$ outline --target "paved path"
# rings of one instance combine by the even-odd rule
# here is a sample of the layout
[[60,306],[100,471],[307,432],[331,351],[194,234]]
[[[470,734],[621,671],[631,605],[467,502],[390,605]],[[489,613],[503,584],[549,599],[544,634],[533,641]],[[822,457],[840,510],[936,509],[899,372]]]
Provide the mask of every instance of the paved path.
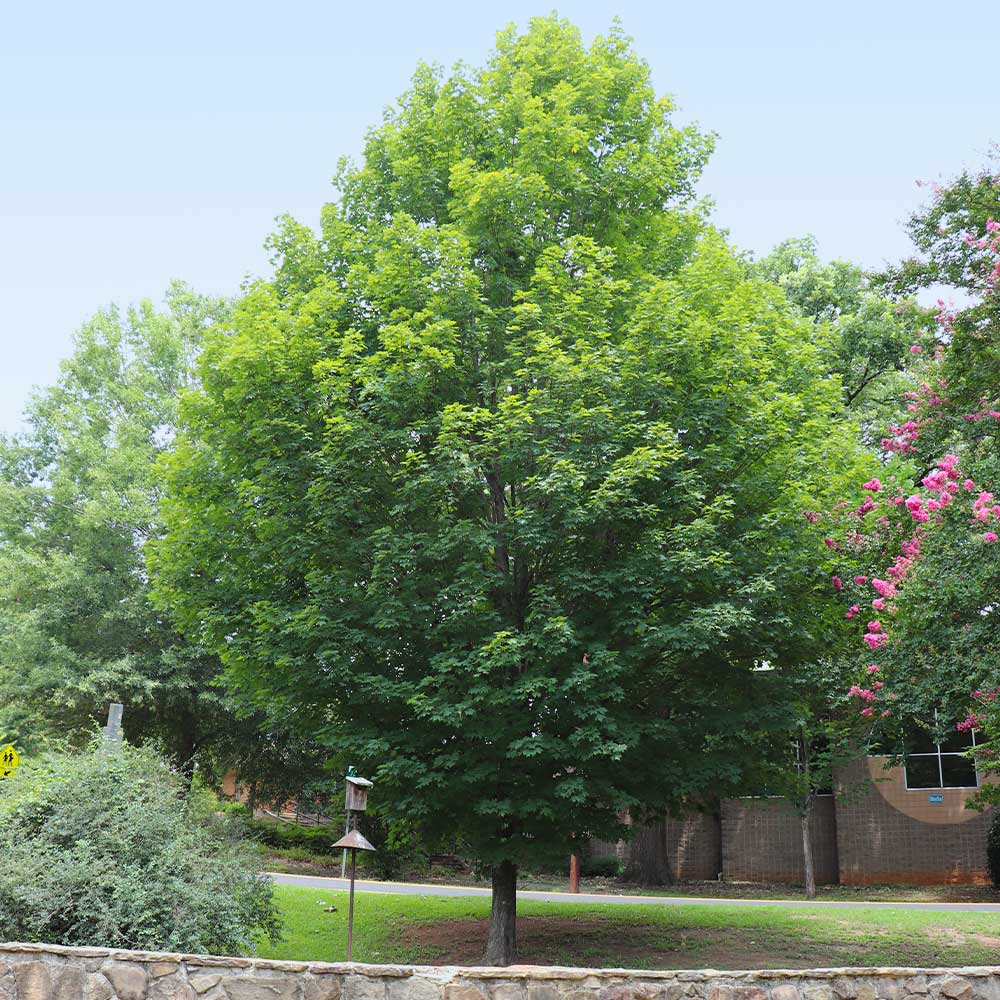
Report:
[[[711,898],[702,897],[638,896],[557,892],[519,889],[517,898],[549,902],[663,905],[749,906],[818,907],[848,909],[889,908],[913,910],[985,912],[1000,914],[1000,903],[894,902],[876,902],[829,900],[818,901]],[[356,880],[356,891],[389,894],[449,896],[453,897],[490,896],[491,890],[487,888],[426,884]],[[347,879],[274,873],[268,874],[277,883],[329,890],[346,890],[349,884]]]

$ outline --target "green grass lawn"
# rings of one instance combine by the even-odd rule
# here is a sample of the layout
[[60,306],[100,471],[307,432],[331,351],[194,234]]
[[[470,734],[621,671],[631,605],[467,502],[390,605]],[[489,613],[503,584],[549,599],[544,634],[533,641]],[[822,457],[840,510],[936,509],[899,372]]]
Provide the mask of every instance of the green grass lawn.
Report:
[[[546,903],[525,900],[518,904],[520,961],[535,964],[643,968],[779,968],[783,967],[980,965],[1000,963],[1000,918],[996,914],[905,910],[876,907],[869,910],[763,907]],[[459,898],[358,893],[356,897],[354,956],[359,961],[378,963],[477,964],[483,950],[490,905],[488,897]],[[347,893],[279,885],[274,888],[285,920],[285,941],[260,947],[263,957],[300,960],[343,961],[346,945]],[[337,912],[324,912],[332,904]]]

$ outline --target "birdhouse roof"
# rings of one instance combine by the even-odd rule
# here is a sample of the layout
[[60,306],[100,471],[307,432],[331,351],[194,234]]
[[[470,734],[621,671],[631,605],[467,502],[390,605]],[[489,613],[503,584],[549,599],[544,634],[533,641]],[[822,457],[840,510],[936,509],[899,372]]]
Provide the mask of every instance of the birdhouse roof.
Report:
[[362,787],[370,787],[374,784],[369,780],[362,777],[352,776],[348,776],[346,780],[350,783]]
[[353,830],[331,846],[335,849],[346,848],[351,848],[369,851],[376,851],[374,847],[359,831]]

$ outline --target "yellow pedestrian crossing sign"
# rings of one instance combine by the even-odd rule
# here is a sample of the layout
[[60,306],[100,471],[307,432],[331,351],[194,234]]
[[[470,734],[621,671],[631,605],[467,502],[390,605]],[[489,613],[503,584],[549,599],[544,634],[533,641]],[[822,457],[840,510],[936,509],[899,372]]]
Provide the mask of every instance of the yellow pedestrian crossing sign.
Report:
[[20,762],[20,758],[18,753],[12,745],[8,744],[0,750],[0,778],[7,778],[13,775],[19,766]]

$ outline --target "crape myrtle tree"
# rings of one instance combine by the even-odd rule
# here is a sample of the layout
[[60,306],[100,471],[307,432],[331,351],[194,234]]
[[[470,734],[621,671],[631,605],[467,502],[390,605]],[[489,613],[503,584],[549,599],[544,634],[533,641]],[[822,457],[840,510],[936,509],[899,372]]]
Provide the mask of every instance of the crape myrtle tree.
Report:
[[[975,729],[979,770],[996,770],[1000,736],[997,601],[1000,584],[1000,488],[1000,349],[1000,298],[1000,173],[993,162],[934,188],[929,202],[910,219],[909,231],[918,252],[881,277],[886,287],[900,295],[944,285],[961,298],[957,308],[941,298],[934,318],[911,345],[910,386],[880,444],[887,460],[883,473],[856,486],[850,502],[825,513],[816,523],[838,556],[846,618],[854,623],[858,670],[849,692],[857,711],[890,747],[906,748],[906,729],[915,722],[927,728],[936,742],[953,743],[958,730]],[[980,802],[996,796],[994,785],[982,787]]]
[[[300,741],[275,740],[274,727],[261,731],[262,717],[238,718],[231,701],[215,681],[221,671],[218,656],[181,635],[169,614],[151,605],[143,547],[159,532],[158,493],[153,463],[171,441],[181,391],[192,379],[193,363],[207,327],[227,316],[229,305],[175,284],[167,293],[162,311],[147,301],[130,310],[104,309],[82,327],[54,385],[35,393],[25,411],[23,431],[0,439],[0,680],[5,694],[0,711],[0,738],[34,754],[50,740],[84,742],[114,700],[126,704],[124,727],[132,741],[159,743],[188,774],[196,762],[210,774],[236,765],[268,793],[287,795],[318,774],[326,755]],[[270,773],[269,761],[280,761],[280,773]]]
[[338,200],[325,208],[318,234],[288,220],[273,239],[276,276],[249,289],[230,320],[209,339],[200,362],[200,388],[184,400],[182,431],[165,465],[165,536],[151,550],[158,593],[196,640],[221,655],[233,688],[369,769],[388,807],[432,836],[458,833],[493,870],[493,909],[486,961],[507,964],[514,959],[517,866],[566,856],[582,838],[620,836],[622,811],[664,810],[696,793],[738,786],[746,758],[755,663],[805,660],[823,641],[812,608],[824,604],[828,578],[805,547],[803,510],[822,502],[855,467],[853,435],[834,421],[842,387],[824,369],[811,324],[791,314],[777,289],[754,279],[705,220],[690,191],[711,144],[704,134],[672,125],[670,101],[654,96],[647,68],[617,29],[584,47],[576,28],[553,17],[500,33],[484,68],[418,69],[411,88],[368,136],[361,164],[340,167]]

